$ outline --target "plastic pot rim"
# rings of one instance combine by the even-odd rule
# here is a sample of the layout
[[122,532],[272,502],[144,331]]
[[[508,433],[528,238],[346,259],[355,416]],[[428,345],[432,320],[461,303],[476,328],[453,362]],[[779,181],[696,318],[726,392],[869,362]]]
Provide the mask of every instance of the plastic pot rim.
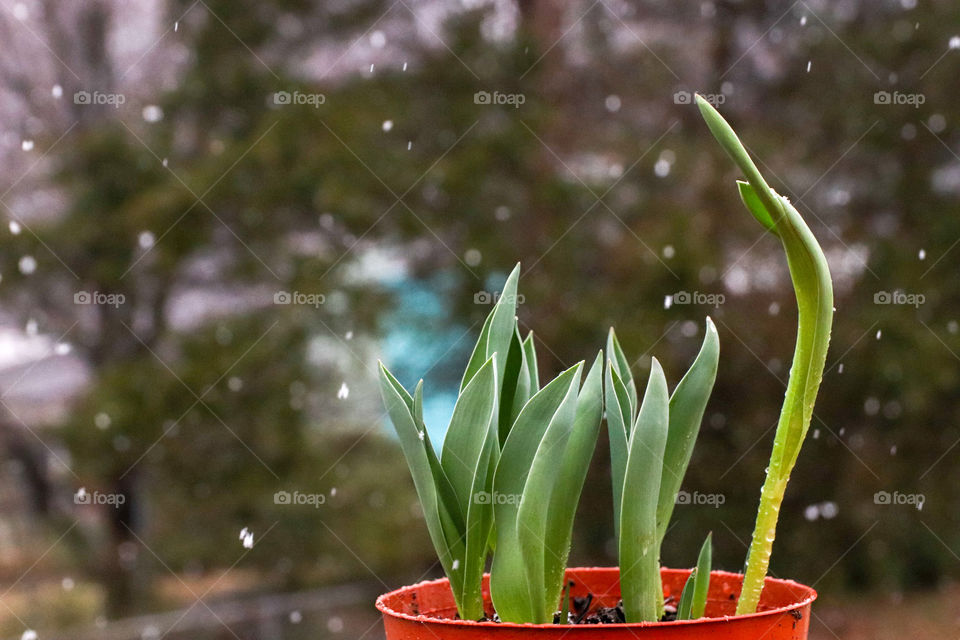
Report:
[[[556,629],[560,627],[606,630],[652,627],[662,628],[687,626],[727,621],[757,619],[767,617],[772,617],[798,610],[812,604],[817,598],[817,593],[813,588],[793,580],[768,577],[765,580],[764,585],[774,583],[807,591],[806,597],[790,604],[766,609],[749,614],[706,617],[690,620],[683,620],[630,623],[608,623],[592,625],[572,625],[502,622],[465,620],[440,617],[424,614],[409,614],[394,610],[386,604],[387,599],[427,586],[449,582],[447,578],[424,581],[382,594],[376,599],[376,607],[383,615],[415,622],[474,628],[521,629]],[[713,570],[710,578],[742,581],[743,574],[718,570]],[[565,571],[577,574],[616,570],[616,567],[571,567]],[[661,573],[681,572],[688,573],[693,569],[673,569],[662,567]]]

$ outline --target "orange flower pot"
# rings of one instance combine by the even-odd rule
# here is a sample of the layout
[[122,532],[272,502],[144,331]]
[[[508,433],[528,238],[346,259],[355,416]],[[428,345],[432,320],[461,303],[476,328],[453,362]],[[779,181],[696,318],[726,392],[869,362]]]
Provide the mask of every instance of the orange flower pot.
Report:
[[[627,624],[577,625],[543,625],[466,621],[457,619],[453,597],[446,578],[406,587],[380,596],[375,604],[383,616],[387,640],[561,640],[687,640],[805,640],[808,635],[810,612],[817,593],[811,588],[791,581],[767,578],[757,614],[733,616],[743,577],[739,574],[713,571],[704,618],[690,621]],[[572,597],[594,595],[591,608],[616,606],[620,596],[618,568],[573,568],[567,570],[567,580],[573,582]],[[662,569],[661,573],[665,596],[678,600],[690,570]],[[493,612],[489,597],[488,580],[484,577],[483,592],[488,614]]]

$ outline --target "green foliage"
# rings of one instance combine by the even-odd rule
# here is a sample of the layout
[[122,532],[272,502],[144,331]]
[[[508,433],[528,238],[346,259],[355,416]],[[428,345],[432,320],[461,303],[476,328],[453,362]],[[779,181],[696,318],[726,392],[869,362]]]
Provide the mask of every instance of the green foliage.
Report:
[[598,354],[581,389],[580,382],[582,362],[563,372],[531,398],[516,420],[505,443],[494,483],[497,544],[491,571],[491,597],[499,615],[504,621],[545,623],[552,621],[558,605],[571,538],[573,518],[596,440],[601,416],[601,359]]
[[581,388],[581,363],[576,364],[539,390],[532,334],[521,341],[515,316],[519,264],[507,279],[499,300],[488,317],[468,363],[440,458],[434,451],[422,418],[422,380],[411,396],[384,366],[380,365],[381,394],[397,432],[421,502],[429,534],[451,585],[461,618],[478,619],[484,615],[481,587],[482,575],[490,549],[495,548],[491,577],[491,596],[502,620],[522,622],[550,622],[556,611],[564,577],[575,512],[596,441],[602,412],[601,355],[597,356]]
[[712,533],[710,533],[704,542],[699,553],[697,565],[690,574],[682,592],[677,611],[677,620],[688,620],[703,617],[705,609],[709,588],[712,565]]
[[615,523],[617,523],[622,596],[628,622],[658,620],[663,614],[662,587],[660,581],[660,550],[682,481],[690,461],[694,444],[716,375],[719,356],[719,341],[713,322],[707,317],[705,336],[700,352],[672,395],[668,396],[666,380],[660,363],[654,358],[644,400],[636,414],[637,392],[629,364],[612,328],[607,341],[606,396],[607,418],[610,441]]
[[779,513],[789,478],[808,430],[824,369],[833,317],[833,288],[828,266],[823,252],[809,228],[791,203],[768,186],[733,130],[718,112],[703,97],[697,96],[697,103],[709,128],[723,148],[747,177],[747,183],[738,182],[741,198],[755,218],[782,241],[796,296],[798,311],[797,339],[785,398],[781,412],[747,561],[743,587],[737,608],[737,614],[751,613],[756,610],[769,564]]

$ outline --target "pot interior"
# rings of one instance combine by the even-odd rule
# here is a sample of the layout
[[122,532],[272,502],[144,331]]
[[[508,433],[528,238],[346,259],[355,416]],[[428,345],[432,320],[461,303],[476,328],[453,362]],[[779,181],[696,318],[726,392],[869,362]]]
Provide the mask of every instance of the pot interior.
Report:
[[[378,608],[387,613],[452,620],[457,618],[456,607],[446,579],[422,583],[386,594],[378,600]],[[591,609],[616,606],[620,598],[619,573],[618,568],[573,568],[567,570],[567,579],[573,583],[571,590],[572,597],[592,595]],[[734,615],[743,575],[714,570],[712,573],[705,614],[708,619]],[[813,589],[792,581],[767,578],[758,609],[759,612],[791,608],[811,602],[816,593]],[[691,569],[661,569],[665,597],[668,603],[676,605]],[[485,609],[489,617],[494,613],[489,594],[488,576],[484,576],[483,588]]]

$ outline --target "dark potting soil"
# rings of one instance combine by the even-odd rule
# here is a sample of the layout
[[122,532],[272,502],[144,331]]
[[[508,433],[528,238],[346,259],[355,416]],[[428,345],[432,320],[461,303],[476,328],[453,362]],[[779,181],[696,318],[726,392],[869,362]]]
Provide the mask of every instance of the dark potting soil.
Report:
[[[619,624],[627,622],[621,600],[615,607],[600,607],[591,611],[591,606],[593,599],[593,595],[589,594],[586,596],[573,598],[569,615],[569,624]],[[676,617],[676,609],[671,603],[672,597],[665,604],[665,613],[660,622],[674,621]],[[556,613],[554,622],[559,623],[560,613]]]
[[[567,624],[621,624],[626,622],[622,600],[613,607],[601,607],[591,610],[594,597],[592,593],[581,597],[575,597],[571,600]],[[665,601],[665,612],[660,622],[676,621],[676,608],[672,596]],[[484,616],[478,622],[502,622],[496,613],[491,616]],[[560,624],[561,611],[554,614],[554,624]]]

